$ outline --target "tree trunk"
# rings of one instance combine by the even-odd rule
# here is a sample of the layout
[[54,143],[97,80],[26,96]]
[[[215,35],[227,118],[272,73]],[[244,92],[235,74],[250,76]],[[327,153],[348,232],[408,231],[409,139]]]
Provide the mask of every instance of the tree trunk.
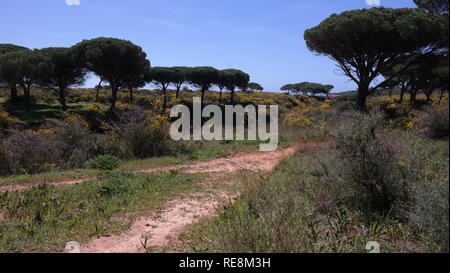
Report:
[[18,94],[16,85],[10,85],[11,95],[11,101],[13,102],[17,101]]
[[129,88],[129,94],[130,98],[129,96],[130,102],[133,102],[133,88]]
[[403,103],[404,99],[404,95],[406,91],[407,87],[404,85],[403,84],[401,88],[400,99],[400,103]]
[[368,95],[369,89],[369,84],[364,83],[360,83],[358,87],[357,98],[356,105],[358,110],[363,111],[367,110],[366,104],[366,100]]
[[60,103],[62,106],[63,111],[67,111],[67,108],[65,96],[65,88],[63,87],[59,87],[59,97]]
[[439,104],[441,104],[443,97],[444,93],[444,89],[443,91],[442,89],[440,93]]
[[410,89],[410,93],[411,97],[410,98],[410,103],[412,107],[413,105],[413,108],[416,104],[416,100],[417,102],[416,98],[418,91],[418,89],[416,87],[416,83],[412,82],[414,83],[411,83]]
[[432,101],[432,98],[431,98],[433,91],[432,90],[430,91],[426,91],[425,94],[427,98],[427,101],[428,103]]
[[206,91],[207,90],[202,89],[201,92],[201,108],[199,108],[203,110],[204,100],[205,95]]
[[21,86],[24,92],[24,96],[25,98],[27,111],[30,111],[31,109],[31,97],[30,93],[31,85],[25,84],[21,85]]
[[118,87],[111,85],[112,93],[111,103],[110,110],[111,111],[115,110],[117,98]]
[[179,98],[179,94],[181,89],[181,85],[177,85],[176,88],[176,98],[178,99]]
[[219,105],[221,105],[222,100],[222,96],[223,88],[220,88],[219,99]]
[[100,79],[100,81],[98,85],[97,86],[96,91],[96,95],[95,102],[98,102],[99,98],[99,92],[101,85],[101,84],[103,81],[103,79]]
[[230,99],[230,104],[233,105],[234,103],[234,99],[235,91],[233,90],[231,90]]
[[164,97],[163,104],[163,112],[164,114],[167,108],[167,91],[166,89],[168,88],[164,87],[162,89]]
[[411,95],[410,102],[411,106],[415,106],[416,104],[416,99],[417,91],[411,90]]

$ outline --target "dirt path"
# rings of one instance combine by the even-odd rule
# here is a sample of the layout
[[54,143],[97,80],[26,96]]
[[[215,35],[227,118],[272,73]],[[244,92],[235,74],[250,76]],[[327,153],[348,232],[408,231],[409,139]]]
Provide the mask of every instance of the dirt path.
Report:
[[185,164],[163,167],[140,170],[136,172],[143,173],[165,172],[175,170],[187,173],[219,173],[223,172],[228,173],[232,173],[242,169],[254,171],[265,171],[273,169],[278,163],[282,159],[289,155],[294,153],[298,145],[287,148],[271,152],[263,152],[255,151],[257,152],[238,153],[228,157],[219,158],[190,164]]
[[273,152],[268,152],[262,153],[258,152],[238,154],[228,158],[221,158],[205,162],[201,162],[189,165],[181,165],[155,169],[141,170],[140,173],[148,173],[160,171],[168,171],[176,169],[189,173],[200,172],[208,172],[212,174],[203,182],[203,190],[196,192],[192,192],[179,199],[171,200],[165,205],[163,210],[154,213],[150,216],[142,217],[132,224],[131,228],[120,235],[96,238],[86,244],[81,246],[81,253],[135,253],[144,252],[148,249],[163,247],[174,239],[189,225],[199,221],[203,218],[212,216],[220,205],[237,197],[239,193],[213,189],[212,185],[218,182],[231,184],[235,181],[224,181],[224,175],[232,173],[244,169],[255,171],[261,170],[266,171],[273,169],[281,159],[293,153],[299,148],[301,149],[311,147],[311,145],[302,145],[302,147],[293,147]]
[[45,184],[50,185],[69,185],[83,183],[93,178],[84,178],[82,179],[64,180],[52,182],[41,182],[37,183],[25,182],[18,184],[12,184],[0,187],[0,193],[7,192],[23,190],[30,189],[37,186]]
[[210,175],[207,180],[203,182],[201,191],[187,193],[182,198],[169,201],[164,205],[164,209],[154,212],[149,216],[142,217],[132,224],[131,228],[119,235],[95,238],[87,244],[81,245],[80,252],[83,253],[143,253],[147,249],[151,251],[155,248],[159,249],[167,245],[181,233],[185,227],[198,221],[203,218],[212,216],[216,210],[221,204],[232,201],[237,195],[224,190],[213,190],[212,184],[222,177],[222,175]]
[[[223,172],[232,173],[242,169],[246,169],[255,171],[262,170],[271,170],[280,160],[288,155],[292,154],[299,145],[295,145],[291,147],[271,152],[259,152],[259,151],[243,153],[239,153],[226,157],[188,164],[179,164],[170,166],[156,167],[134,171],[137,173],[144,173],[167,172],[173,170],[188,173],[204,173]],[[34,183],[23,182],[19,184],[15,184],[0,186],[0,193],[10,191],[26,190],[43,184],[54,185],[67,185],[83,183],[94,178],[93,176],[88,178],[50,182]],[[308,146],[304,144],[301,146]]]
[[[186,173],[209,173],[208,177],[203,181],[201,190],[184,194],[181,198],[168,201],[162,210],[150,212],[148,216],[140,218],[131,225],[130,229],[119,235],[96,238],[88,243],[81,246],[81,252],[88,253],[130,253],[143,252],[154,247],[163,247],[176,237],[189,225],[196,222],[205,217],[212,216],[220,205],[231,201],[238,196],[238,193],[226,190],[227,185],[231,186],[237,181],[228,181],[225,176],[242,170],[259,171],[270,171],[284,158],[292,154],[297,150],[302,150],[312,148],[318,145],[317,142],[297,145],[271,152],[252,152],[235,154],[228,157],[213,159],[208,161],[162,167],[155,167],[136,171],[136,173],[144,173],[166,172],[175,170]],[[12,185],[0,187],[0,192],[21,190],[37,186],[38,185]],[[60,181],[46,184],[55,185],[65,185],[82,183],[92,178]]]

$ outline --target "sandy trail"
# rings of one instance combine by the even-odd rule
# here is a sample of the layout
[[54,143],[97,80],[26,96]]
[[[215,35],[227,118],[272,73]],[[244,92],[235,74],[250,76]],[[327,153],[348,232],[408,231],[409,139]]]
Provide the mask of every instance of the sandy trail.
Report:
[[[164,206],[162,210],[149,212],[148,216],[142,217],[133,223],[129,229],[122,234],[96,238],[81,246],[81,252],[88,253],[132,253],[145,252],[144,244],[147,248],[163,247],[174,239],[189,225],[198,221],[203,218],[212,216],[219,206],[234,200],[239,194],[235,192],[230,192],[221,188],[214,187],[218,182],[232,186],[237,181],[225,181],[224,176],[241,170],[260,171],[270,171],[284,158],[299,150],[303,150],[315,147],[320,143],[308,143],[294,145],[288,148],[270,152],[255,152],[239,153],[226,157],[200,162],[161,167],[155,167],[136,171],[136,173],[144,173],[166,172],[174,170],[186,173],[209,173],[208,178],[201,182],[201,191],[186,193],[182,197],[168,201]],[[28,189],[37,186],[37,184],[9,185],[0,187],[0,192]],[[55,185],[66,185],[82,183],[93,178],[60,181],[46,184]]]
[[207,182],[203,184],[203,190],[200,192],[193,192],[185,194],[183,198],[169,201],[164,205],[164,209],[154,212],[149,216],[142,217],[133,223],[130,229],[119,235],[95,238],[88,243],[81,246],[80,253],[142,253],[146,251],[145,249],[160,248],[166,246],[181,233],[185,227],[198,221],[203,218],[212,216],[218,207],[223,203],[232,201],[237,195],[233,195],[224,191],[216,191],[208,190],[211,184],[221,176],[209,177]]
[[64,180],[53,182],[38,182],[40,183],[25,182],[18,184],[14,184],[2,186],[0,188],[0,193],[7,192],[17,191],[29,189],[45,184],[50,185],[69,185],[82,183],[87,181],[93,178],[84,178],[82,179]]
[[[295,145],[291,147],[271,152],[261,152],[257,151],[253,152],[239,153],[226,157],[188,164],[180,164],[168,166],[147,168],[135,171],[137,173],[146,173],[167,172],[173,170],[188,173],[202,173],[223,172],[232,173],[242,169],[257,171],[260,170],[271,170],[278,162],[280,160],[288,155],[293,153],[298,145]],[[83,183],[96,177],[89,177],[87,178],[68,180],[64,180],[52,182],[41,182],[37,183],[27,182],[23,182],[19,184],[13,184],[2,186],[0,186],[0,193],[11,191],[25,190],[44,184],[56,186],[59,185],[69,185]]]
[[219,173],[223,172],[228,173],[232,173],[242,169],[254,171],[265,171],[273,169],[278,163],[282,159],[295,152],[296,146],[270,152],[258,152],[238,153],[228,157],[219,158],[190,164],[185,164],[163,167],[140,170],[139,173],[144,173],[165,172],[175,170],[186,173]]
[[[203,172],[213,173],[203,182],[203,190],[185,195],[181,198],[169,201],[164,207],[163,211],[155,212],[150,216],[146,216],[139,219],[133,223],[130,229],[120,235],[96,238],[86,244],[81,246],[81,253],[134,253],[145,252],[145,248],[150,249],[157,247],[163,247],[173,240],[189,225],[199,221],[203,218],[212,216],[218,207],[227,201],[229,202],[235,199],[239,194],[235,192],[231,193],[223,190],[211,190],[211,185],[218,182],[231,184],[235,181],[220,181],[224,175],[244,169],[255,171],[267,171],[273,169],[278,163],[282,159],[292,154],[300,147],[297,146],[273,152],[256,152],[239,154],[226,158],[215,159],[207,162],[203,162],[187,165],[172,166],[164,168],[141,170],[140,173],[148,173],[160,171],[168,171],[177,169],[186,173]],[[301,149],[310,147],[312,145],[302,145]]]

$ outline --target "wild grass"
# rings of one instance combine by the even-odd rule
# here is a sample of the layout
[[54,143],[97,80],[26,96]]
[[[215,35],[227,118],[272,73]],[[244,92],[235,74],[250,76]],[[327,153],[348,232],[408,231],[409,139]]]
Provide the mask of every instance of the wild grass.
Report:
[[217,217],[205,220],[191,227],[179,237],[185,244],[187,252],[231,252],[266,253],[305,252],[309,253],[324,252],[367,252],[366,244],[371,241],[379,242],[382,252],[448,252],[448,205],[449,201],[448,186],[448,166],[449,146],[447,141],[437,141],[418,131],[390,131],[378,114],[352,114],[352,118],[343,116],[344,121],[337,125],[330,141],[316,149],[297,153],[281,162],[274,172],[268,175],[246,174],[239,179],[247,186],[236,203],[225,206]]
[[101,172],[99,170],[85,169],[73,169],[75,170],[61,171],[51,171],[43,173],[35,174],[27,174],[11,176],[8,176],[0,178],[0,186],[4,186],[14,184],[25,184],[23,183],[31,184],[36,183],[49,182],[49,183],[58,181],[67,180],[73,180],[87,178],[95,176]]
[[[279,104],[281,117],[286,123],[282,126],[279,147],[284,147],[293,142],[326,142],[322,147],[297,153],[284,161],[271,173],[256,173],[245,172],[235,178],[239,180],[241,196],[235,203],[225,205],[217,217],[200,221],[180,236],[189,252],[366,252],[366,242],[373,241],[380,243],[382,252],[448,252],[449,217],[448,172],[448,95],[440,103],[435,95],[429,107],[409,106],[408,95],[401,104],[398,96],[375,96],[368,99],[369,108],[382,110],[378,118],[354,113],[354,96],[350,95],[325,103],[312,98],[307,103],[295,96],[272,93],[238,94],[237,98],[241,103]],[[93,236],[115,233],[125,229],[131,221],[150,208],[158,207],[168,196],[195,186],[196,176],[172,174],[143,176],[126,172],[148,168],[225,156],[237,152],[258,150],[259,141],[217,141],[213,142],[190,142],[171,147],[171,153],[152,158],[134,159],[133,155],[125,155],[116,172],[104,172],[97,170],[76,169],[67,171],[59,170],[33,175],[22,175],[0,178],[0,185],[28,182],[53,181],[83,178],[93,178],[84,184],[58,187],[42,186],[30,190],[0,195],[0,251],[7,252],[31,251],[60,251],[68,240],[85,241]],[[108,105],[108,91],[102,91],[100,102],[95,105],[93,89],[74,89],[68,97],[70,112],[83,116],[93,131],[100,132],[102,122],[107,118],[104,110]],[[12,116],[21,122],[20,126],[39,126],[48,122],[61,122],[60,106],[42,90],[32,90],[38,100],[33,113],[21,108],[10,109]],[[158,92],[141,90],[136,93],[134,104],[146,109],[155,109],[154,101],[159,98]],[[197,92],[182,92],[180,101],[188,105]],[[206,103],[216,103],[219,95],[212,91],[206,95]],[[101,154],[114,153],[114,147],[105,147]],[[119,94],[120,101],[127,101],[127,93]],[[8,100],[0,100],[4,106],[8,106]],[[84,162],[75,152],[75,159]],[[132,104],[124,103],[125,108]]]
[[[137,159],[125,160],[119,165],[118,170],[127,172],[136,171],[159,166],[165,166],[177,164],[184,164],[192,162],[212,159],[229,155],[238,152],[245,152],[254,151],[259,148],[259,141],[213,141],[211,142],[192,142],[186,146],[187,151],[179,151],[179,154],[171,156],[166,156],[143,159]],[[65,180],[73,180],[94,177],[98,175],[100,171],[92,169],[84,169],[83,168],[70,170],[52,170],[48,172],[33,174],[28,174],[0,177],[0,186],[4,186],[14,184],[39,184],[45,182],[53,182]],[[291,142],[285,141],[280,144],[285,146]]]
[[376,214],[368,216],[357,210],[338,202],[335,198],[333,189],[327,185],[323,185],[309,170],[312,158],[323,154],[327,150],[318,150],[305,153],[298,153],[282,162],[273,174],[260,177],[248,174],[240,178],[249,186],[236,203],[225,206],[219,216],[201,221],[191,227],[179,237],[186,243],[185,252],[279,253],[309,253],[366,252],[366,244],[370,241],[376,241],[380,243],[382,252],[404,252],[420,250],[412,230],[409,226],[392,219],[386,219]]
[[174,173],[143,175],[115,171],[102,173],[98,178],[78,185],[62,186],[54,186],[42,185],[29,190],[0,194],[0,252],[55,252],[62,251],[67,242],[72,241],[85,242],[91,238],[97,236],[116,234],[128,228],[132,221],[153,209],[160,207],[166,199],[186,190],[195,188],[201,176]]

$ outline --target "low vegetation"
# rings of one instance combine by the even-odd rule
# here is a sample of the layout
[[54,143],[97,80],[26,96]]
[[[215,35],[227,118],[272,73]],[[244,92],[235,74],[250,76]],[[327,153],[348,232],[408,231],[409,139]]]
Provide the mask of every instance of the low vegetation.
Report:
[[[439,109],[430,114],[430,107],[415,111],[405,105],[406,111],[400,111],[408,121],[410,115],[417,115],[409,126],[392,129],[398,116],[388,116],[390,112],[379,110],[383,102],[394,98],[375,98],[368,103],[377,104],[370,113],[347,111],[342,113],[330,123],[327,141],[319,148],[297,153],[281,163],[273,173],[260,175],[248,173],[240,177],[245,189],[236,203],[225,206],[218,217],[199,222],[179,237],[186,245],[185,251],[254,253],[265,252],[366,252],[366,244],[371,241],[379,242],[382,252],[448,252],[449,217],[448,164],[449,151],[448,132],[440,138],[435,138],[432,132],[441,130],[430,124],[444,123],[449,113]],[[440,121],[430,122],[438,112]]]
[[85,165],[85,167],[92,169],[109,170],[113,170],[117,168],[120,165],[121,161],[116,157],[109,155],[101,155],[87,161]]
[[159,207],[170,197],[176,194],[196,187],[196,183],[200,178],[199,176],[173,173],[163,174],[142,175],[116,171],[100,173],[98,178],[81,184],[55,187],[46,185],[42,185],[29,190],[0,194],[0,248],[1,252],[58,252],[64,249],[66,243],[70,240],[85,242],[96,236],[115,234],[127,229],[134,220],[147,213],[149,209],[155,209]]

